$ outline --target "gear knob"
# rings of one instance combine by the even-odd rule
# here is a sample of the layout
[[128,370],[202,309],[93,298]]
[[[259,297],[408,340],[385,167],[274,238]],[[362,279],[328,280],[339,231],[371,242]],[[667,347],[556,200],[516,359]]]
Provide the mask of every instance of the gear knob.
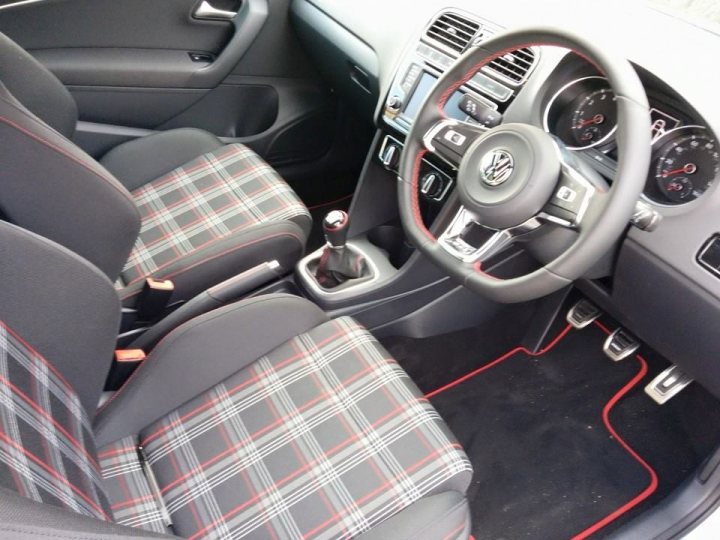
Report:
[[326,215],[323,221],[323,229],[326,240],[329,245],[335,248],[342,248],[345,246],[350,222],[349,216],[345,211],[337,210],[333,210]]

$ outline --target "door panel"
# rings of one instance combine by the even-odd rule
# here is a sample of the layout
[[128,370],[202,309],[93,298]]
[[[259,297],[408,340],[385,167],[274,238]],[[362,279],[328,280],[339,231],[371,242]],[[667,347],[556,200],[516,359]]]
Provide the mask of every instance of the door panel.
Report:
[[219,52],[232,36],[232,24],[227,22],[203,22],[191,20],[190,14],[199,0],[43,0],[11,7],[19,0],[0,0],[0,30],[28,50],[75,48],[119,48],[191,50]]
[[[215,8],[239,12],[232,21],[196,20],[193,16],[202,0],[42,0],[28,3],[15,0],[0,0],[0,30],[31,52],[66,84],[78,103],[81,122],[76,141],[97,157],[118,143],[149,132],[177,127],[199,127],[231,141],[243,141],[279,164],[311,161],[328,149],[335,123],[333,119],[336,104],[303,53],[288,22],[288,0],[206,0]],[[294,143],[310,151],[289,152]],[[203,53],[203,58],[193,58],[189,53]]]

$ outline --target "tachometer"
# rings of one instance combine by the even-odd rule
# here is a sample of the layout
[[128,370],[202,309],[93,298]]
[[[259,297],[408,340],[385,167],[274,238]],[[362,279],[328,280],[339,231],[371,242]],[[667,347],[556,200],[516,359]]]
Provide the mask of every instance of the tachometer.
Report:
[[706,129],[696,126],[688,126],[669,131],[656,142],[646,189],[646,196],[658,203],[669,205],[676,205],[686,203],[698,198],[710,187],[720,172],[720,154],[716,140]]
[[578,105],[573,114],[570,130],[577,146],[587,147],[606,139],[615,129],[617,114],[614,93],[608,88],[602,88],[582,95]]
[[550,100],[545,110],[543,122],[545,130],[561,139],[569,150],[580,150],[598,146],[611,142],[616,129],[617,113],[615,97],[605,78],[600,76],[589,76],[572,81],[561,88]]

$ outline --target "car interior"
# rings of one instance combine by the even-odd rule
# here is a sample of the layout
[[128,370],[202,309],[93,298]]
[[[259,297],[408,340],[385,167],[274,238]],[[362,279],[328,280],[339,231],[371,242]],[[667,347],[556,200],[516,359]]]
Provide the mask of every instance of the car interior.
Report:
[[720,494],[720,167],[717,57],[720,52],[720,10],[704,0],[570,0],[489,2],[416,0],[0,0],[0,539],[363,539],[489,540],[718,538]]

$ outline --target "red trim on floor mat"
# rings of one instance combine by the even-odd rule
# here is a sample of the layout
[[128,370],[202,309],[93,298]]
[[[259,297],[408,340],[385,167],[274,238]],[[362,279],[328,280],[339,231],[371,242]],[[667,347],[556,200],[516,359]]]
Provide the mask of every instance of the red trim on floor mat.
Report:
[[[635,355],[641,367],[637,374],[621,389],[613,396],[603,409],[603,421],[607,429],[615,440],[648,472],[650,479],[648,486],[639,494],[619,508],[578,534],[574,536],[572,540],[583,540],[594,534],[651,496],[656,490],[658,486],[658,475],[651,466],[619,435],[610,422],[610,412],[618,402],[644,378],[648,371],[647,361],[641,356]],[[597,320],[596,325],[604,332],[609,335],[611,331]]]
[[[654,470],[615,430],[610,420],[610,413],[617,403],[627,394],[647,375],[648,369],[646,360],[640,355],[635,356],[641,367],[637,374],[610,399],[603,408],[602,416],[605,427],[618,444],[649,473],[650,481],[648,486],[631,500],[578,534],[572,537],[572,540],[584,540],[597,532],[651,496],[656,490],[658,486],[658,476]],[[532,357],[541,356],[556,346],[569,332],[573,327],[569,324],[546,346],[537,352],[533,352],[522,346],[516,347],[493,361],[437,389],[426,394],[425,398],[430,398],[458,385],[487,370],[499,364],[518,353],[522,352]],[[612,332],[599,321],[595,321],[596,326],[608,335]]]
[[354,193],[351,193],[335,200],[327,202],[316,204],[311,206],[307,206],[308,210],[312,210],[332,205],[337,203],[342,202],[353,197]]
[[500,357],[485,365],[425,395],[428,399],[456,386],[497,365],[518,353],[523,352],[533,357],[539,356],[549,351],[557,345],[567,334],[573,327],[568,324],[546,347],[536,352],[532,352],[523,346],[519,346],[506,353]]

